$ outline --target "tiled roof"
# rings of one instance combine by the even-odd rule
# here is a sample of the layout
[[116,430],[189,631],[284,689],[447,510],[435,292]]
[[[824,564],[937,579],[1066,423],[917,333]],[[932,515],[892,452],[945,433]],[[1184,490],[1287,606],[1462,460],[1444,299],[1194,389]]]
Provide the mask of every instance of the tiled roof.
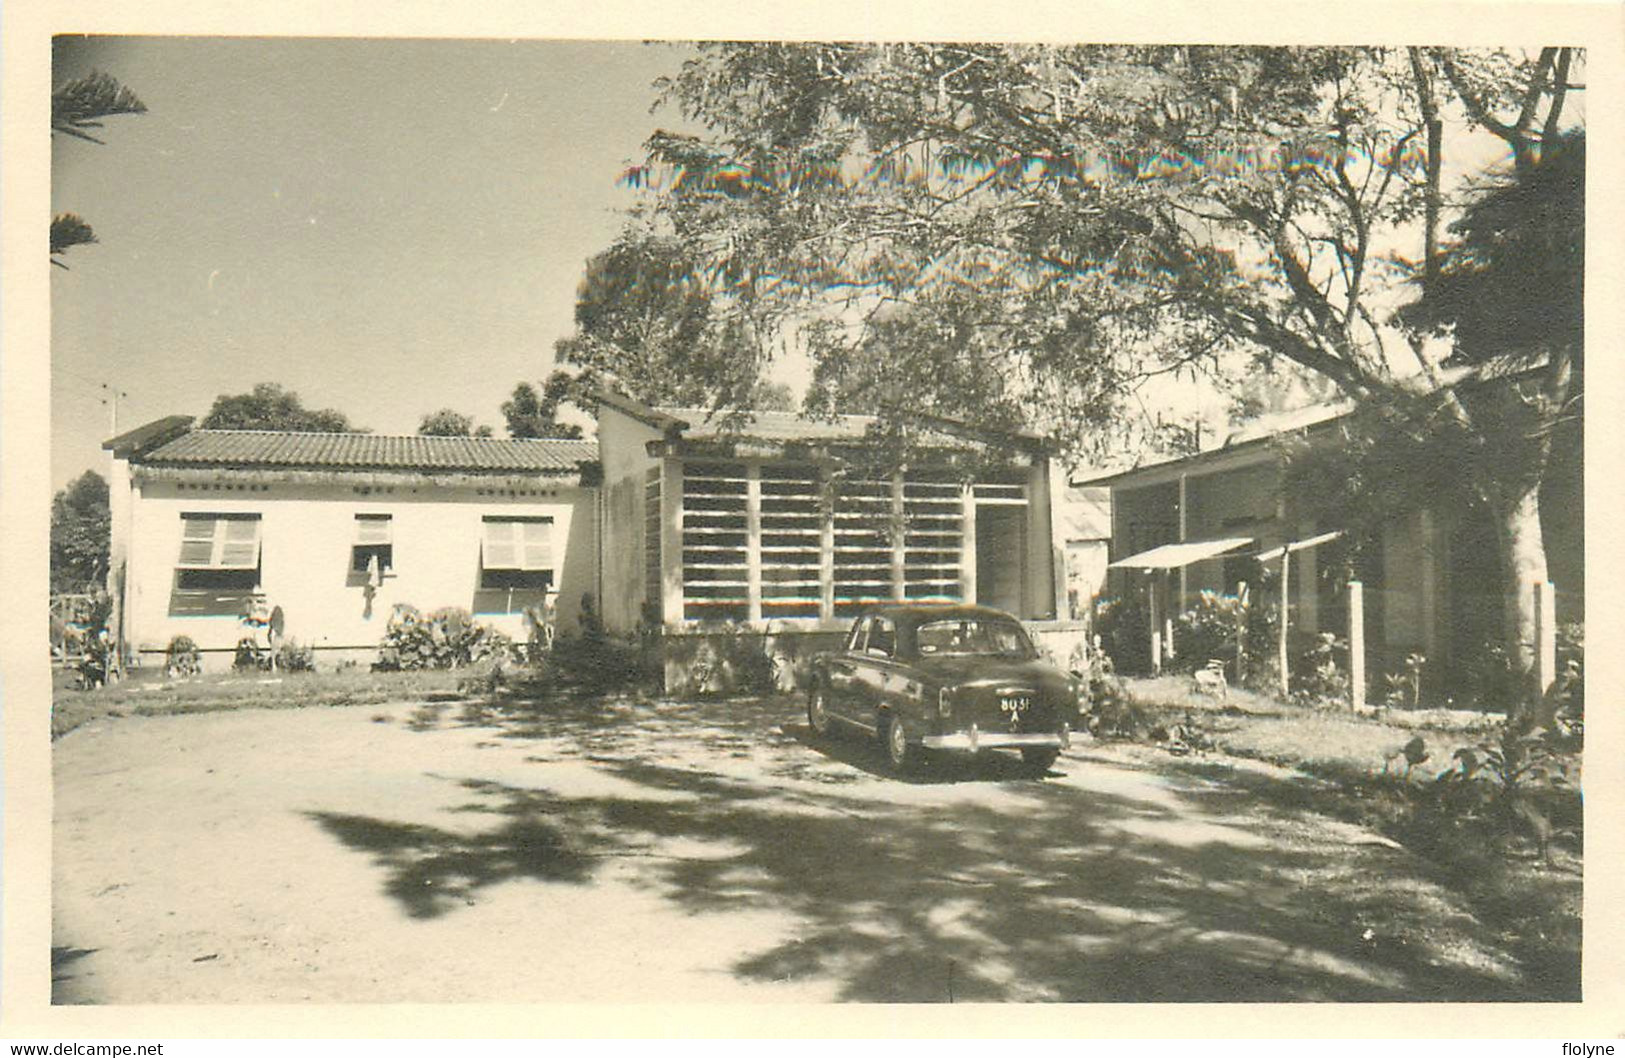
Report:
[[197,466],[379,469],[437,471],[482,471],[546,473],[572,473],[598,458],[597,441],[566,439],[515,439],[262,431],[191,430],[138,456],[141,463]]

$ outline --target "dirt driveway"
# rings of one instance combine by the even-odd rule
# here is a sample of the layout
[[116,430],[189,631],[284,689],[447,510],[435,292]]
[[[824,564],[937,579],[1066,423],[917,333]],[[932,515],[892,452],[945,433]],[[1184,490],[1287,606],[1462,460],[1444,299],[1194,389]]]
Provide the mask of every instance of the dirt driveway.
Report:
[[1520,996],[1520,969],[1449,892],[1427,881],[1422,863],[1384,839],[1315,815],[1264,804],[1230,763],[1177,772],[1152,752],[1077,745],[1043,781],[1024,778],[1013,761],[939,766],[906,783],[883,777],[876,752],[854,739],[816,740],[792,701],[494,709],[449,704],[242,712],[100,721],[55,743],[54,996],[58,1003],[698,1001],[1315,1000],[1507,999]]

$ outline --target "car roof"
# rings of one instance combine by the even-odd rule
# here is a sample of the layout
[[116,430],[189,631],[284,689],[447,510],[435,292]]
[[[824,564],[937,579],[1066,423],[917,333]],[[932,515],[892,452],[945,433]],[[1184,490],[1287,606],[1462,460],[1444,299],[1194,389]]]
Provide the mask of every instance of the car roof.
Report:
[[877,607],[865,612],[862,616],[885,616],[900,625],[917,625],[930,620],[979,618],[986,619],[994,618],[1016,620],[1010,613],[991,607],[971,604],[949,604],[905,604]]

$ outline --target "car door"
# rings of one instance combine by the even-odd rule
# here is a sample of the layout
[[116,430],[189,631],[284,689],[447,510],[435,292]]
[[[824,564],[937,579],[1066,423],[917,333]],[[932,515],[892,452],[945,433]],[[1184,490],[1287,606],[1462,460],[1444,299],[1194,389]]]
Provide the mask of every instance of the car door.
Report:
[[855,621],[842,649],[831,656],[828,662],[829,692],[829,711],[843,719],[860,719],[867,723],[867,715],[859,711],[864,708],[862,690],[858,683],[859,662],[862,656],[868,631],[869,617],[862,617]]
[[898,638],[895,622],[889,617],[877,614],[870,618],[862,651],[856,658],[856,693],[853,698],[854,708],[862,711],[855,719],[871,724],[876,713],[882,706],[889,705],[891,697],[896,693],[898,680],[895,658]]

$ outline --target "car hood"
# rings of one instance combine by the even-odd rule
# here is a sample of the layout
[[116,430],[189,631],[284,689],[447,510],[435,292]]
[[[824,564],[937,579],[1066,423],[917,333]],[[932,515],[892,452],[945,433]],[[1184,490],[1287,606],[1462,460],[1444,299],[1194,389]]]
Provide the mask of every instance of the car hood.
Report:
[[1025,660],[983,655],[979,656],[930,656],[918,658],[913,664],[919,671],[945,685],[962,687],[1014,682],[1040,687],[1067,686],[1070,679],[1052,664],[1038,659]]

